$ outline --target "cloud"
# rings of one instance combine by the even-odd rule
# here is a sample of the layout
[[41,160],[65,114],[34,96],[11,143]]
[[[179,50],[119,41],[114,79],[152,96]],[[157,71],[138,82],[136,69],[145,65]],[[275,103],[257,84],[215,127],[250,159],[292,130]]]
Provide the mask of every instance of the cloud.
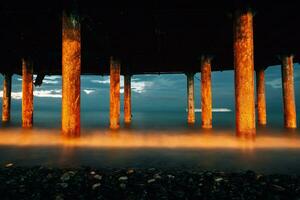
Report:
[[[281,77],[279,78],[275,78],[270,81],[268,81],[267,80],[266,85],[270,85],[272,88],[277,89],[281,89],[282,87],[282,79]],[[296,81],[299,76],[300,78],[300,73],[296,71],[294,73],[294,80]],[[272,74],[268,76],[274,77],[276,77],[274,76],[278,77],[278,74]]]
[[96,83],[105,84],[109,84],[110,83],[110,79],[105,79],[107,80],[91,80],[92,83]]
[[50,80],[45,80],[44,78],[43,83],[44,84],[58,84],[59,82],[58,81]]
[[[33,93],[33,94],[35,97],[48,98],[62,98],[61,90],[35,90]],[[22,98],[22,92],[11,92],[11,98],[17,100],[21,100]],[[3,91],[0,91],[0,98],[4,97],[3,96]]]
[[45,76],[45,79],[52,80],[62,79],[61,78],[61,76]]
[[270,81],[268,81],[267,80],[266,85],[268,85],[275,89],[281,89],[282,87],[282,82],[281,78],[277,78]]
[[33,93],[35,97],[41,97],[56,98],[62,98],[62,90],[57,89],[55,90],[35,90]]
[[[22,92],[11,92],[11,98],[14,99],[18,100],[22,99]],[[3,98],[3,91],[0,91],[0,98]]]
[[147,81],[141,81],[139,82],[133,82],[131,83],[132,91],[136,92],[137,93],[144,93],[148,87],[149,89],[153,84],[153,82]]
[[95,89],[85,89],[82,91],[88,95],[91,94],[95,92]]
[[[131,85],[132,91],[140,94],[146,92],[146,89],[150,88],[153,84],[153,82],[151,81],[140,81],[140,79],[138,78],[132,78],[131,81]],[[104,80],[91,80],[92,83],[109,84],[110,84],[110,80],[111,79],[107,78]],[[125,77],[121,76],[120,81],[120,93],[124,93],[124,78]]]
[[[43,84],[50,84],[54,85],[59,84],[59,80],[56,79],[61,79],[61,76],[45,76],[43,80]],[[18,81],[22,81],[22,76],[21,78],[17,78]],[[36,79],[36,75],[33,75],[33,79],[35,80]]]

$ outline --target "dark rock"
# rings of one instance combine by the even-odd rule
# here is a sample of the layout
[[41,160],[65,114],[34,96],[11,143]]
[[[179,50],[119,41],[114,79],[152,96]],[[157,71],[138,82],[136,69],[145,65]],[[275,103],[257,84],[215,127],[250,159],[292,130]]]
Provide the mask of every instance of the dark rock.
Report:
[[139,199],[168,199],[172,200],[179,199],[210,199],[214,200],[231,199],[267,199],[300,199],[300,176],[280,175],[268,175],[258,174],[252,171],[236,173],[227,173],[215,171],[212,172],[208,171],[193,170],[193,171],[177,169],[164,170],[160,169],[101,169],[101,173],[97,170],[91,170],[91,168],[67,169],[62,169],[42,167],[4,167],[0,169],[0,181],[4,184],[0,184],[0,191],[1,199],[55,199],[59,200],[66,199],[128,199],[132,200]]

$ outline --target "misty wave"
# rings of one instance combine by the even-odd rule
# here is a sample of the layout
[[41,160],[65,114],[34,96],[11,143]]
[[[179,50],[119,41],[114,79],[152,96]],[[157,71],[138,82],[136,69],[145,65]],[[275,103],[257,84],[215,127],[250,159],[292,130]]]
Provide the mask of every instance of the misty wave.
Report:
[[[232,112],[232,110],[227,108],[213,108],[212,111],[213,112],[219,113],[223,113]],[[202,109],[195,109],[195,112],[198,113],[202,112]],[[188,110],[189,109],[186,109],[186,113]]]

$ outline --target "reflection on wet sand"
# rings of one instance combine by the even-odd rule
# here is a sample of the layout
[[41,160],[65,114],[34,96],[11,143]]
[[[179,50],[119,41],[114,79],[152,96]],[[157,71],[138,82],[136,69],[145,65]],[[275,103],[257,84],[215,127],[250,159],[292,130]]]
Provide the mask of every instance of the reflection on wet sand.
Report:
[[266,148],[270,149],[287,148],[292,148],[296,149],[300,148],[300,139],[295,133],[287,132],[283,134],[277,135],[265,133],[256,137],[255,139],[236,138],[234,132],[227,131],[212,131],[208,132],[190,131],[168,131],[155,131],[154,133],[149,131],[137,131],[125,130],[114,132],[106,130],[107,131],[91,131],[83,132],[82,137],[77,139],[68,139],[61,137],[60,131],[54,130],[41,130],[3,129],[0,134],[0,146],[68,146],[94,148],[174,148],[211,149],[215,148],[218,149],[222,148],[227,149],[255,149]]

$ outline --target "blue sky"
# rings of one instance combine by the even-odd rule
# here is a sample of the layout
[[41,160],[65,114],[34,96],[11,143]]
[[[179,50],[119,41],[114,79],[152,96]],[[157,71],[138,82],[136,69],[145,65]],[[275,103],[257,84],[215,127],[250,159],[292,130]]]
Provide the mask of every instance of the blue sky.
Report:
[[[186,76],[181,73],[176,75],[136,75],[132,77],[132,106],[133,112],[137,112],[158,111],[162,112],[179,111],[185,111],[186,107]],[[81,76],[81,109],[82,113],[96,110],[101,111],[109,111],[109,76]],[[42,85],[34,88],[34,106],[35,112],[54,110],[60,113],[61,105],[61,76],[46,76]],[[233,71],[224,71],[222,72],[212,72],[212,79],[213,103],[213,108],[227,108],[234,111],[234,80]],[[282,113],[282,102],[281,75],[280,66],[271,66],[266,71],[266,87],[267,111],[270,116],[273,112]],[[13,106],[12,110],[20,110],[21,106],[21,86],[22,80],[20,76],[14,75],[13,77],[12,94],[13,98],[12,102]],[[295,84],[296,104],[300,99],[300,66],[295,64],[294,69]],[[195,74],[195,107],[200,109],[200,73]],[[122,105],[123,99],[123,76],[121,79],[121,110],[123,109]],[[2,98],[3,76],[0,76],[0,96]]]

